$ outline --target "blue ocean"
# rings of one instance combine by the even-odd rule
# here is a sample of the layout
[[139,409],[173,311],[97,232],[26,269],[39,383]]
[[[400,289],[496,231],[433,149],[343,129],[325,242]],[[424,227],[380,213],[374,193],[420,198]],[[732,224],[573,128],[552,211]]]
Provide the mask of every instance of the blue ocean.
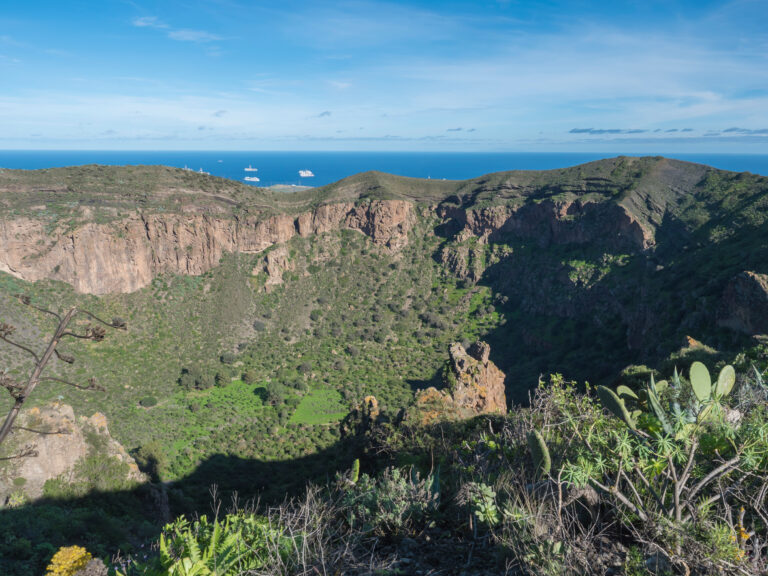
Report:
[[[321,186],[360,172],[375,170],[410,177],[457,180],[473,178],[492,172],[511,170],[536,170],[561,168],[619,155],[615,153],[454,153],[380,152],[239,152],[199,151],[0,151],[0,168],[35,169],[90,164],[115,165],[164,165],[207,172],[213,175],[244,182],[245,176],[256,177],[260,180],[251,184],[262,186],[282,184],[292,185]],[[731,171],[746,171],[768,176],[768,155],[710,154],[666,154],[666,156],[704,164]],[[255,167],[258,171],[245,171],[246,167]]]

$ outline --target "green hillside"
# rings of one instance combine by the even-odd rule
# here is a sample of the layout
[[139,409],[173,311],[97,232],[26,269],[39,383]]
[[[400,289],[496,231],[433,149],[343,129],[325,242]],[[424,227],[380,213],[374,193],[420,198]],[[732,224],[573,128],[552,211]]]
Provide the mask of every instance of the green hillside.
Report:
[[[28,346],[39,346],[52,331],[49,319],[24,305],[15,296],[26,293],[36,305],[61,310],[78,305],[106,318],[123,317],[129,330],[109,334],[104,342],[68,342],[65,350],[77,359],[72,366],[57,363],[52,373],[80,381],[95,376],[106,392],[83,392],[50,382],[37,388],[27,407],[61,399],[79,414],[105,413],[112,435],[144,463],[153,457],[155,481],[167,483],[173,513],[206,508],[212,482],[225,494],[274,502],[301,492],[308,480],[323,483],[351,465],[361,446],[341,433],[340,421],[371,394],[392,421],[413,403],[414,391],[440,385],[450,343],[483,340],[491,344],[491,360],[504,370],[509,403],[527,404],[542,375],[560,373],[568,380],[610,386],[633,380],[627,375],[659,367],[665,376],[701,356],[711,365],[739,360],[746,370],[759,333],[738,331],[723,322],[726,288],[742,271],[768,275],[768,178],[659,158],[619,158],[559,170],[502,172],[460,182],[411,179],[374,172],[355,175],[326,187],[284,194],[172,168],[91,166],[34,171],[0,171],[0,220],[39,219],[58,234],[90,222],[113,222],[130,213],[200,213],[225,218],[301,213],[330,203],[404,199],[415,207],[406,247],[394,251],[375,244],[371,237],[349,229],[290,239],[281,283],[267,285],[266,252],[224,254],[219,265],[201,276],[163,275],[134,294],[79,295],[68,284],[47,280],[30,283],[0,271],[0,321],[17,326],[17,337]],[[116,532],[97,544],[101,551],[135,547],[157,522],[129,503],[103,522]],[[31,365],[14,349],[0,344],[0,364],[12,377],[26,374]],[[78,538],[98,540],[95,529],[82,519]],[[8,395],[0,397],[0,413],[11,405]],[[14,553],[0,544],[3,558]],[[386,462],[400,459],[389,451]]]

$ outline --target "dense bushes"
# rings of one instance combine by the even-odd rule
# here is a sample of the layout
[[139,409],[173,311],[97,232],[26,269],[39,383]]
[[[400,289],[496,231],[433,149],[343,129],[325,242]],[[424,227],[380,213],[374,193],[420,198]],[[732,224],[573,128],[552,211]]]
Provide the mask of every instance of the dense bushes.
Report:
[[[497,433],[484,432],[461,440],[450,460],[458,480],[456,485],[481,525],[488,526],[488,537],[510,552],[513,560],[528,572],[539,574],[602,573],[613,562],[634,563],[641,574],[651,565],[676,573],[760,573],[768,568],[768,516],[763,494],[768,481],[768,427],[765,389],[753,379],[743,377],[729,407],[729,387],[734,384],[726,366],[717,382],[696,383],[703,365],[694,365],[690,382],[677,375],[667,384],[649,382],[644,390],[620,390],[638,400],[625,413],[606,403],[616,400],[601,391],[602,402],[592,394],[579,394],[574,386],[556,377],[537,391],[532,408],[509,415]],[[551,470],[543,475],[530,441],[530,432],[539,432],[551,457]],[[611,550],[603,550],[605,536],[613,542]]]
[[[648,381],[642,389],[619,389],[619,394],[580,390],[557,375],[537,388],[530,408],[516,408],[507,415],[413,429],[384,419],[365,436],[369,455],[368,470],[380,466],[378,473],[343,472],[323,490],[309,488],[305,499],[264,510],[264,517],[240,511],[217,520],[177,521],[165,528],[155,558],[122,567],[127,575],[152,574],[165,576],[182,563],[203,568],[212,562],[236,570],[252,569],[264,574],[356,573],[362,558],[370,565],[410,574],[430,569],[451,573],[459,561],[469,575],[480,564],[487,573],[510,571],[540,575],[617,573],[635,576],[658,574],[758,574],[767,570],[768,515],[764,495],[768,480],[768,394],[758,373],[737,379],[728,366],[714,383],[702,381],[706,370],[698,364],[688,380],[677,374],[667,383]],[[420,563],[428,550],[435,550],[429,566]],[[154,449],[147,447],[145,461],[151,460]]]
[[214,375],[206,373],[199,367],[193,366],[194,367],[183,368],[179,377],[178,382],[181,387],[186,390],[203,390],[211,387],[215,385],[215,379]]

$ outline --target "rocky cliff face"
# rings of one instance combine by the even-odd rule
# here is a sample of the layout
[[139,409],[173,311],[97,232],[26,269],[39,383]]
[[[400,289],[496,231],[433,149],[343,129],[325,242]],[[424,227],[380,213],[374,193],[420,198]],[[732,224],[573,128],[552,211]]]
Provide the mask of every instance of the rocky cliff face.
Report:
[[762,334],[768,334],[768,275],[745,271],[735,277],[729,282],[724,291],[718,315],[718,321],[720,325],[751,335]]
[[554,244],[583,244],[599,241],[612,249],[645,250],[654,244],[653,232],[642,225],[627,208],[620,204],[609,202],[583,202],[579,200],[558,202],[546,200],[538,203],[528,203],[518,207],[506,205],[467,210],[448,205],[438,208],[438,214],[445,219],[454,219],[459,227],[478,237],[488,237],[492,240],[503,235],[535,240],[542,248]]
[[370,236],[376,244],[397,250],[407,243],[407,234],[412,222],[412,204],[402,201],[373,201],[365,204],[343,203],[325,205],[297,216],[282,214],[267,218],[249,217],[240,219],[196,214],[158,213],[152,214],[136,213],[108,224],[88,223],[68,231],[46,231],[44,222],[28,218],[0,220],[0,270],[29,281],[51,278],[69,283],[79,292],[94,294],[133,292],[149,284],[155,276],[165,273],[199,275],[216,266],[224,253],[237,251],[254,254],[297,235],[306,236],[341,229],[357,230]]
[[418,393],[416,397],[416,408],[418,421],[425,424],[445,419],[464,419],[483,414],[504,414],[507,410],[505,387],[505,375],[490,359],[490,346],[483,342],[476,342],[468,351],[459,343],[451,344],[449,351],[450,358],[445,370],[444,378],[446,388],[441,390],[431,387]]
[[214,267],[225,252],[259,252],[275,244],[287,241],[296,234],[306,236],[341,228],[359,230],[370,235],[376,243],[396,249],[406,243],[410,220],[410,203],[381,201],[358,207],[350,203],[322,206],[313,212],[297,216],[279,215],[262,220],[257,218],[233,219],[200,215],[163,214],[135,214],[120,221],[107,224],[90,223],[64,234],[46,232],[42,222],[25,218],[0,222],[0,270],[30,281],[51,278],[71,283],[78,292],[97,294],[135,291],[147,285],[157,274],[168,273],[199,275]]
[[[127,465],[128,480],[141,481],[145,478],[139,470],[134,460],[117,441],[110,436],[105,416],[99,412],[88,418],[76,418],[71,406],[57,403],[41,408],[33,407],[20,415],[18,429],[9,439],[17,450],[23,447],[34,451],[37,455],[11,460],[0,473],[0,502],[4,502],[14,492],[22,490],[26,498],[35,499],[42,496],[45,482],[63,475],[69,480],[76,480],[75,466],[94,450],[99,450],[102,456],[113,458]],[[91,443],[95,438],[99,448]],[[43,432],[37,434],[31,430]]]

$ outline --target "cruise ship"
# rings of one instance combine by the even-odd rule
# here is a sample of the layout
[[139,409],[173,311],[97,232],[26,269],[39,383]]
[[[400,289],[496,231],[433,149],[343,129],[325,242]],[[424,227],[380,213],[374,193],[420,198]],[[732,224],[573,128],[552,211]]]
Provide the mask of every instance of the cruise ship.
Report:
[[243,179],[248,182],[258,182],[261,180],[257,177],[253,176],[247,176]]
[[302,178],[315,177],[314,173],[310,170],[299,170],[299,176]]
[[254,168],[250,165],[244,169],[247,172],[254,172],[258,171],[258,168]]

